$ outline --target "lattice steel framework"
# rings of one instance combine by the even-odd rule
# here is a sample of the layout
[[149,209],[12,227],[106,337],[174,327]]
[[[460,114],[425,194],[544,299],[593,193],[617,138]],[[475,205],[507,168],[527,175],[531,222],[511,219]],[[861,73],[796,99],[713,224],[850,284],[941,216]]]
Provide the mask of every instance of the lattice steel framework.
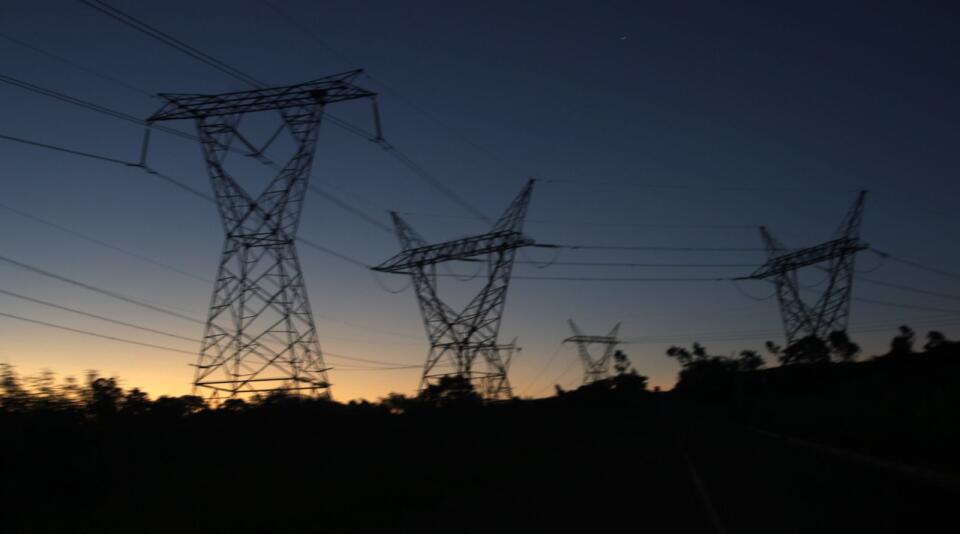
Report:
[[[580,359],[584,369],[583,385],[603,380],[610,377],[610,364],[612,360],[615,347],[621,343],[618,337],[620,323],[616,324],[606,336],[590,335],[584,335],[574,321],[570,319],[568,323],[574,335],[563,340],[563,343],[576,343]],[[589,345],[598,344],[604,347],[602,355],[595,360],[589,350]]]
[[[508,377],[510,356],[504,357],[504,350],[511,346],[498,345],[497,341],[516,250],[521,247],[535,245],[534,241],[523,235],[522,228],[535,181],[530,180],[489,232],[481,235],[429,245],[397,213],[392,213],[393,221],[403,251],[373,269],[380,272],[406,274],[411,276],[430,346],[419,386],[420,391],[445,376],[466,377],[487,399],[504,399],[513,395]],[[482,288],[462,311],[457,312],[439,298],[437,284],[437,265],[451,261],[485,261],[487,266],[487,274]],[[480,371],[474,364],[479,358],[486,367]],[[440,370],[441,364],[449,364],[451,371]]]
[[[186,94],[161,94],[167,102],[148,122],[188,119],[195,120],[226,238],[218,270],[194,380],[194,390],[214,400],[282,391],[293,395],[317,397],[329,395],[329,383],[295,245],[295,240],[316,147],[318,131],[326,105],[365,98],[374,99],[375,94],[351,83],[362,71],[352,71],[296,85],[212,95]],[[253,195],[240,186],[224,164],[229,151],[236,151],[235,143],[243,144],[252,156],[264,159],[263,153],[285,131],[292,140],[292,154],[259,195]],[[238,129],[244,115],[269,111],[279,116],[278,129],[258,148]]]
[[[741,279],[760,280],[772,277],[780,307],[787,346],[804,337],[814,336],[824,340],[831,332],[846,330],[848,322],[856,253],[868,248],[867,244],[860,241],[859,234],[863,214],[866,192],[862,190],[835,233],[834,239],[812,247],[786,252],[784,247],[775,239],[765,226],[760,229],[769,260],[749,276]],[[812,266],[817,267],[826,273],[826,287],[814,303],[809,304],[801,297],[798,270]]]

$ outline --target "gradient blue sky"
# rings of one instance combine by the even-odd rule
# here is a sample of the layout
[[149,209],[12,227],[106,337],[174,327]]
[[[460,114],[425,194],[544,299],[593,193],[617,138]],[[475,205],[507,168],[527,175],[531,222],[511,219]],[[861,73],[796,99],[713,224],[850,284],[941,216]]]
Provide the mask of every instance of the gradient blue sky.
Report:
[[[828,240],[859,188],[870,189],[862,237],[879,249],[947,270],[960,271],[960,257],[953,244],[958,224],[958,12],[953,2],[797,2],[788,4],[723,2],[318,2],[273,0],[329,45],[324,48],[258,0],[139,2],[114,0],[112,4],[267,82],[286,85],[361,65],[377,79],[360,81],[378,92],[386,137],[490,216],[502,211],[529,176],[586,183],[539,183],[532,200],[528,234],[546,243],[734,247],[759,247],[756,225],[766,224],[789,246]],[[509,298],[501,338],[519,337],[523,349],[511,375],[520,395],[541,394],[555,381],[570,387],[581,377],[572,346],[558,348],[572,317],[588,332],[604,333],[619,320],[633,364],[655,384],[670,387],[678,368],[662,354],[669,345],[702,340],[712,352],[727,353],[782,338],[776,302],[750,300],[729,283],[630,283],[515,280]],[[139,171],[1,141],[3,203],[206,278],[213,276],[223,239],[214,207]],[[9,0],[0,4],[0,32],[150,93],[240,91],[244,85],[72,0]],[[416,365],[422,362],[427,346],[412,293],[387,294],[369,272],[318,251],[300,247],[323,348],[336,353]],[[430,241],[482,232],[485,227],[374,146],[335,128],[323,128],[313,181],[386,222],[386,209],[399,210]],[[0,209],[2,255],[203,317],[211,284],[139,261]],[[192,356],[124,345],[0,318],[0,358],[29,374],[43,368],[76,375],[93,368],[156,394],[189,392]],[[2,84],[3,133],[136,160],[141,128]],[[145,118],[159,106],[159,101],[0,37],[1,73]],[[199,338],[202,328],[0,264],[0,288]],[[397,252],[395,238],[316,196],[309,197],[300,234],[372,265]],[[851,332],[870,354],[884,350],[897,322],[943,323],[946,334],[960,337],[960,314],[853,303]],[[341,400],[415,390],[419,371],[338,371],[332,359],[334,395]],[[0,296],[0,311],[192,351],[196,346]],[[641,269],[520,265],[517,275],[612,277],[707,277],[746,274],[751,268]],[[209,187],[197,145],[158,134],[151,152],[152,165],[205,191]],[[762,253],[565,252],[562,261],[761,263]],[[960,296],[957,280],[889,263],[866,277]],[[855,297],[958,311],[956,299],[925,296],[858,282]],[[346,106],[336,114],[357,124],[370,125],[366,106]],[[741,287],[754,296],[769,296],[769,286],[756,282]],[[858,264],[865,270],[878,265],[878,258],[865,253]],[[453,302],[462,302],[469,288],[450,287]],[[553,254],[532,250],[530,258],[546,261]],[[383,283],[400,288],[403,279],[384,276]],[[414,108],[423,108],[446,125],[427,119]]]

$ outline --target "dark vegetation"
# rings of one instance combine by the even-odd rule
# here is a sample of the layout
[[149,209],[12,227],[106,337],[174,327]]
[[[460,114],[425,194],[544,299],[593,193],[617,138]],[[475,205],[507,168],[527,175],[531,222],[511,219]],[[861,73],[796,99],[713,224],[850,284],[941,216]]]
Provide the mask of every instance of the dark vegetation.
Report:
[[863,359],[856,344],[841,332],[825,340],[805,339],[788,348],[768,347],[782,365],[766,368],[762,354],[747,350],[731,356],[711,355],[701,344],[667,351],[683,367],[675,390],[655,395],[621,352],[616,359],[614,377],[545,399],[484,403],[469,384],[452,376],[414,398],[394,393],[374,403],[298,399],[279,394],[212,407],[193,396],[151,398],[137,389],[122,390],[116,379],[91,374],[83,381],[56,381],[51,373],[21,379],[10,366],[0,367],[0,532],[444,532],[585,530],[599,532],[623,528],[713,532],[685,454],[697,465],[720,518],[731,532],[802,532],[843,530],[885,532],[940,521],[941,499],[956,500],[933,488],[757,437],[752,429],[762,429],[959,475],[960,346],[934,331],[919,348],[913,332],[904,326],[892,342],[889,354]]
[[672,347],[666,353],[682,364],[679,380],[672,394],[674,405],[683,406],[686,414],[698,417],[720,417],[747,428],[758,428],[888,459],[960,475],[960,377],[960,344],[949,340],[939,331],[930,331],[919,348],[915,332],[907,326],[901,326],[887,353],[860,359],[860,348],[843,332],[835,332],[823,340],[808,336],[783,349],[768,342],[768,351],[780,361],[780,366],[765,368],[760,354],[745,350],[735,357],[709,355],[704,347],[695,343],[691,349]]
[[[679,513],[681,504],[695,498],[683,479],[671,480],[668,474],[679,468],[673,462],[668,437],[649,428],[656,415],[646,398],[644,377],[628,374],[547,400],[482,404],[472,389],[453,378],[414,399],[393,393],[376,403],[305,400],[275,394],[247,402],[234,400],[212,409],[195,396],[148,398],[141,390],[120,388],[116,379],[90,375],[83,381],[55,382],[51,374],[22,379],[5,366],[0,395],[0,532],[477,532],[510,527],[529,531],[597,523],[613,527],[617,510],[628,510],[641,498],[661,505],[666,523],[671,509]],[[578,513],[586,491],[599,493],[612,514]],[[650,475],[668,481],[662,486],[620,490]],[[637,447],[650,452],[649,458],[634,458]]]

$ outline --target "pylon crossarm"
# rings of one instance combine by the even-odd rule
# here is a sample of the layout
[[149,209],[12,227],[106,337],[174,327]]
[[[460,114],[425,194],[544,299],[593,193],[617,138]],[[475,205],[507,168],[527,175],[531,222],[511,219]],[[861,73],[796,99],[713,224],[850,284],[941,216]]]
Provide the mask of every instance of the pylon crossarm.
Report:
[[391,273],[408,274],[415,268],[450,261],[464,260],[483,255],[503,252],[520,247],[534,245],[534,241],[515,231],[502,231],[405,250],[372,269],[381,272]]
[[160,94],[168,103],[150,117],[148,122],[220,116],[312,106],[318,104],[323,105],[365,98],[374,98],[377,94],[352,84],[353,80],[362,73],[360,69],[299,84],[219,94],[188,94],[166,93]]
[[619,344],[617,337],[589,335],[570,336],[562,341],[565,342],[569,342],[589,344]]
[[772,258],[753,273],[745,278],[758,280],[778,275],[843,256],[853,254],[868,249],[868,245],[854,238],[839,238],[811,247],[787,253]]

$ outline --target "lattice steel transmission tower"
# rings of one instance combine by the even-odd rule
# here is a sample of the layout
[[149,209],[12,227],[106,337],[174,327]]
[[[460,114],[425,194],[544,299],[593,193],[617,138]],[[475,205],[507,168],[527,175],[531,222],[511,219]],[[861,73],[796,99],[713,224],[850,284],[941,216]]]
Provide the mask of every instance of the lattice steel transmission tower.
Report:
[[[571,318],[568,323],[574,335],[563,340],[563,343],[576,343],[580,359],[584,369],[583,385],[587,385],[610,377],[610,365],[615,347],[621,343],[618,337],[620,323],[616,324],[606,336],[590,335],[584,335]],[[589,345],[596,344],[604,346],[603,353],[599,358],[594,359],[589,350]]]
[[[318,131],[327,105],[359,99],[374,99],[376,94],[351,83],[362,71],[353,71],[295,85],[213,95],[191,94],[160,94],[168,102],[147,121],[195,120],[226,239],[221,256],[194,380],[194,391],[203,390],[212,401],[280,391],[300,396],[329,396],[329,383],[295,245],[295,240],[316,147]],[[264,152],[284,134],[289,134],[288,159],[258,195],[245,190],[227,168],[226,161],[230,151],[249,151],[248,155],[264,159]],[[277,127],[261,146],[254,146],[250,132],[240,133],[241,120],[249,114],[268,112],[277,116]]]
[[[866,191],[861,191],[836,231],[833,239],[815,246],[786,252],[784,247],[775,239],[765,226],[760,229],[769,260],[749,276],[740,278],[758,280],[772,278],[781,311],[787,346],[804,337],[814,336],[824,340],[832,331],[845,331],[847,327],[853,283],[855,258],[857,253],[868,248],[867,244],[860,241],[859,232],[862,220]],[[798,273],[801,268],[814,266],[826,273],[826,287],[816,301],[810,304],[801,297]]]
[[[419,387],[420,391],[444,377],[452,376],[465,378],[488,399],[504,399],[513,395],[508,377],[510,357],[504,357],[505,345],[498,345],[497,340],[517,248],[536,244],[521,232],[535,181],[530,180],[489,232],[481,235],[429,245],[396,213],[391,213],[402,251],[373,269],[380,272],[411,275],[430,346]],[[439,264],[453,261],[480,261],[486,263],[487,271],[483,286],[462,311],[456,311],[441,300],[438,293],[436,269]],[[484,365],[483,369],[477,369],[478,358]]]

